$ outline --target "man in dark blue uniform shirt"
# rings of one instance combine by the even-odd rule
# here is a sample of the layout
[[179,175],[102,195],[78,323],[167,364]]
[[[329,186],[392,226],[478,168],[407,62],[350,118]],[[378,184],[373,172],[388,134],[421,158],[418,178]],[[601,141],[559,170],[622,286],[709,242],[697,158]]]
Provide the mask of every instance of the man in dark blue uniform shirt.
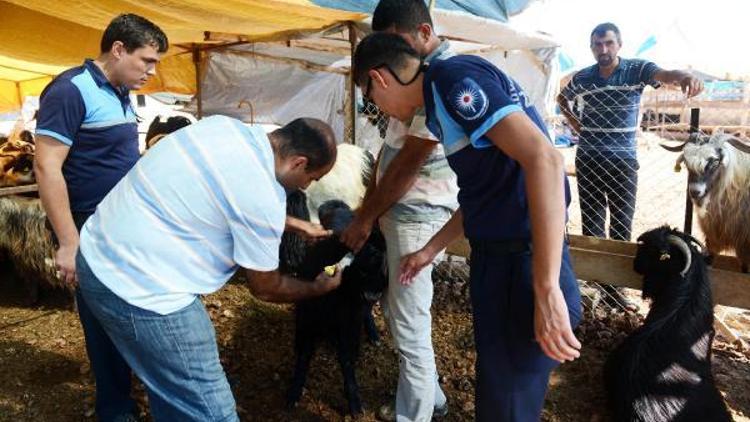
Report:
[[566,208],[569,198],[569,189],[564,175],[562,158],[552,145],[540,117],[519,85],[490,63],[475,56],[458,56],[424,66],[415,52],[398,36],[374,34],[362,40],[353,58],[355,80],[369,98],[388,114],[404,121],[410,119],[418,108],[425,106],[428,127],[443,144],[449,163],[458,176],[460,208],[443,228],[420,250],[403,258],[401,281],[407,283],[413,274],[433,260],[439,251],[463,232],[471,243],[471,294],[477,355],[476,418],[481,421],[535,421],[540,417],[550,372],[560,362],[577,359],[581,346],[571,330],[581,318],[580,296],[564,239]]
[[[99,57],[60,74],[47,86],[41,96],[36,133],[36,153],[34,168],[42,203],[59,245],[55,255],[55,264],[60,277],[72,285],[76,283],[75,258],[79,243],[79,231],[99,203],[139,159],[137,121],[129,96],[130,89],[140,89],[155,72],[155,66],[168,47],[167,37],[156,25],[138,15],[126,14],[114,18],[103,33]],[[96,383],[96,409],[98,421],[135,421],[135,403],[130,396],[130,369],[94,317],[77,289],[76,302]]]

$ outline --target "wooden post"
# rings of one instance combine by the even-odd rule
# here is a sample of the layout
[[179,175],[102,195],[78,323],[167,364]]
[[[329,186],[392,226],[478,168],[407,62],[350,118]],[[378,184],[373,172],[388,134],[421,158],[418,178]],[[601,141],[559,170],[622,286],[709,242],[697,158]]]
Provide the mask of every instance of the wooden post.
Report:
[[[692,234],[693,216],[693,205],[689,193],[689,179],[688,181],[688,185],[686,189],[686,196],[685,215],[684,226],[683,231],[688,234]],[[699,130],[699,126],[700,108],[691,108],[691,116],[689,134],[697,133]]]
[[435,6],[436,0],[430,0],[429,6],[429,10],[431,14]]
[[353,61],[357,40],[356,28],[353,22],[348,22],[348,28],[350,47],[350,54],[351,60],[346,94],[347,93],[346,99],[347,103],[345,107],[345,137],[347,132],[348,132],[350,136],[348,142],[352,144],[356,144],[356,116],[357,112],[356,91],[356,82],[354,78],[353,67]]
[[197,115],[198,120],[202,119],[203,115],[202,92],[201,60],[201,52],[199,47],[195,44],[193,44],[192,52],[192,56],[193,62],[195,66],[196,82]]

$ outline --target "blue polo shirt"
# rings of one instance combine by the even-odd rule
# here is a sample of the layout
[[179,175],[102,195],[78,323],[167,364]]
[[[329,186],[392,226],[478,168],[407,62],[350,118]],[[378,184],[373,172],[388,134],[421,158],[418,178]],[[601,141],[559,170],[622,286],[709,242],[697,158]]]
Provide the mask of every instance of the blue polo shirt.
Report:
[[69,153],[61,169],[66,182],[72,212],[93,212],[99,203],[133,166],[139,158],[137,122],[127,89],[113,87],[99,68],[90,60],[86,60],[81,66],[70,69],[57,76],[41,94],[36,134],[49,136],[70,147]]
[[[530,223],[524,173],[519,163],[509,157],[485,136],[490,129],[511,113],[525,113],[547,137],[547,130],[541,117],[520,85],[485,59],[475,56],[462,55],[431,63],[425,74],[423,88],[428,127],[443,144],[449,164],[457,175],[459,189],[458,200],[462,210],[465,235],[472,240],[500,240],[531,239]],[[571,201],[567,177],[565,183],[566,205]]]
[[598,65],[594,65],[578,72],[561,92],[564,98],[573,103],[572,111],[581,124],[580,141],[577,153],[580,158],[607,158],[636,159],[636,149],[635,136],[637,129],[641,95],[646,85],[658,87],[659,83],[652,78],[660,69],[654,63],[639,59],[626,59],[620,58],[620,62],[612,74],[606,80],[600,76]]

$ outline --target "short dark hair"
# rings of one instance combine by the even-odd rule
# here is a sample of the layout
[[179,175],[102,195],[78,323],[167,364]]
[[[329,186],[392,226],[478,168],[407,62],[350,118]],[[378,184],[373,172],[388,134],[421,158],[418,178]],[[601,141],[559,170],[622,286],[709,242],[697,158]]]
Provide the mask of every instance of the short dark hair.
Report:
[[419,54],[400,36],[396,34],[392,34],[377,32],[369,35],[362,39],[355,51],[353,61],[353,72],[355,80],[358,86],[362,87],[367,80],[367,75],[370,70],[382,66],[387,65],[391,70],[396,71],[404,68],[410,58],[420,59]]
[[130,53],[139,48],[147,46],[154,46],[160,54],[167,51],[168,47],[168,38],[160,28],[150,21],[140,16],[133,14],[121,14],[113,19],[106,28],[103,34],[100,45],[101,53],[105,53],[110,51],[115,41],[121,41],[124,45],[127,52]]
[[615,35],[619,45],[623,44],[622,43],[621,38],[621,34],[619,28],[614,24],[610,22],[606,22],[598,25],[593,29],[590,35],[590,42],[594,35],[598,37],[604,37],[608,31],[612,31]]
[[321,120],[312,118],[298,118],[271,133],[278,138],[277,151],[283,158],[292,155],[299,155],[307,158],[308,162],[306,170],[310,172],[319,170],[331,164],[336,159],[336,143],[335,136],[330,126]]
[[424,0],[380,0],[373,13],[371,26],[374,31],[383,31],[394,27],[399,32],[412,32],[416,31],[419,25],[425,23],[433,27],[433,24],[428,7]]

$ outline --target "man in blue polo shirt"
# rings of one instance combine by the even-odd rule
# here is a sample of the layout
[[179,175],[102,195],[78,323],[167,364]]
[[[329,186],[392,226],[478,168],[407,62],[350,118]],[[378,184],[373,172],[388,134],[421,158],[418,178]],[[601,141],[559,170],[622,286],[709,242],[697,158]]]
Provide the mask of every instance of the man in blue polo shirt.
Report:
[[[580,141],[576,156],[576,175],[578,183],[583,235],[606,238],[605,225],[607,210],[610,214],[609,238],[630,241],[636,197],[639,164],[637,160],[635,135],[637,130],[641,95],[646,85],[658,88],[662,83],[679,84],[688,97],[698,95],[703,87],[702,82],[688,73],[677,70],[669,71],[661,69],[654,63],[639,59],[625,59],[617,56],[622,43],[619,29],[613,23],[603,23],[594,28],[590,36],[590,46],[597,63],[576,73],[558,96],[558,105],[573,129],[578,132]],[[633,306],[613,288],[607,287],[608,294],[625,306]]]
[[369,96],[384,112],[403,121],[409,120],[420,107],[425,107],[428,127],[444,146],[448,161],[458,178],[460,208],[439,232],[420,250],[405,257],[401,265],[401,282],[407,282],[454,239],[464,233],[471,243],[471,293],[477,354],[476,419],[482,421],[536,421],[540,416],[550,372],[560,362],[578,358],[580,344],[571,331],[581,318],[580,296],[564,239],[564,230],[569,193],[561,156],[552,146],[540,117],[519,85],[490,63],[476,56],[458,56],[424,65],[413,49],[395,34],[372,34],[361,41],[354,55],[354,77],[360,87],[371,85]]
[[[168,47],[167,37],[156,25],[138,15],[126,14],[114,18],[104,32],[100,47],[101,55],[95,60],[86,60],[82,65],[63,72],[47,86],[41,96],[36,133],[36,153],[34,168],[41,199],[59,245],[55,255],[55,263],[60,276],[69,284],[76,283],[75,256],[79,243],[79,230],[101,201],[139,159],[136,115],[129,100],[129,90],[141,88],[155,72],[155,66]],[[90,311],[78,290],[76,294],[77,307],[84,332],[87,350],[96,382],[96,411],[100,421],[134,421],[135,403],[130,397],[130,370]]]

